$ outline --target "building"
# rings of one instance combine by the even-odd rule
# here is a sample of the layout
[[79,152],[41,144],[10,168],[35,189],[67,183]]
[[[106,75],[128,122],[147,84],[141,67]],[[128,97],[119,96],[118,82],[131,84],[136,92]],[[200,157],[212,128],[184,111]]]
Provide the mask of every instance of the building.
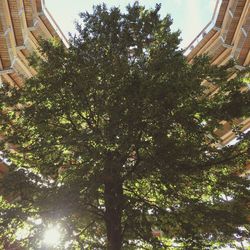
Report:
[[[29,66],[28,57],[34,52],[38,52],[40,38],[49,39],[53,37],[57,37],[63,41],[67,46],[67,41],[60,29],[47,9],[43,0],[0,0],[0,82],[3,81],[8,82],[11,86],[21,87],[25,79],[34,75],[35,71]],[[0,177],[9,170],[4,163],[0,162]]]
[[[212,19],[190,44],[185,51],[185,55],[187,56],[187,60],[191,63],[194,57],[206,53],[211,57],[212,64],[220,65],[224,65],[231,59],[235,60],[237,69],[241,70],[250,65],[250,0],[217,0],[215,10]],[[226,120],[221,122],[223,128],[214,132],[221,138],[221,145],[223,146],[228,144],[234,139],[235,135],[232,131],[232,127]],[[242,131],[247,131],[250,127],[250,118],[236,121],[234,122],[242,126]],[[217,90],[215,86],[211,86],[210,93],[208,94],[212,94]]]
[[0,3],[0,76],[2,81],[9,82],[11,85],[20,87],[23,83],[25,78],[33,76],[36,72],[29,65],[27,58],[35,51],[38,51],[40,38],[49,39],[53,37],[58,37],[67,43],[66,39],[53,19],[46,7],[43,0],[1,0]]

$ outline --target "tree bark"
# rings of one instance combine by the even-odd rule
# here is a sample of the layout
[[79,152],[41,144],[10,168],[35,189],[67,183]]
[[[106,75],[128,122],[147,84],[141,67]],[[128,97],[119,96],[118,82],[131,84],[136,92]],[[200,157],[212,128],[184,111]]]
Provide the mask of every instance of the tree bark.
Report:
[[122,182],[121,182],[119,177],[117,176],[112,176],[109,181],[105,182],[104,198],[106,211],[105,212],[105,221],[107,233],[107,240],[108,250],[118,250],[122,249],[122,228],[121,224],[122,210],[122,203],[123,195]]

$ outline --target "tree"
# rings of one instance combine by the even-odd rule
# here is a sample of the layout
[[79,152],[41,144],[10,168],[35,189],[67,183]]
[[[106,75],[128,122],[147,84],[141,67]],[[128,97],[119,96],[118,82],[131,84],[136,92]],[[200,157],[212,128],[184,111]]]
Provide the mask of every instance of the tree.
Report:
[[[2,199],[0,227],[2,237],[9,240],[14,238],[16,229],[24,227],[29,228],[29,234],[18,241],[27,248],[42,249],[41,234],[46,226],[53,223],[61,223],[63,237],[59,250],[67,243],[73,249],[213,249],[222,244],[238,239],[243,239],[247,233],[249,192],[249,182],[243,175],[249,155],[249,134],[241,133],[240,127],[235,126],[235,132],[242,140],[234,146],[218,147],[220,140],[213,131],[220,128],[222,120],[232,121],[250,115],[250,103],[249,92],[241,90],[246,84],[243,77],[247,72],[238,72],[238,77],[230,79],[235,70],[232,62],[225,66],[211,66],[208,56],[201,56],[195,59],[192,64],[188,64],[179,47],[179,32],[172,32],[170,28],[172,21],[170,17],[161,18],[159,14],[160,6],[150,11],[136,3],[123,14],[118,8],[107,9],[105,5],[94,7],[93,14],[81,13],[82,23],[77,24],[77,35],[72,37],[70,46],[67,50],[59,41],[41,41],[41,57],[33,56],[31,64],[37,71],[37,76],[27,80],[24,87],[16,89],[4,84],[1,89],[1,133],[4,137],[1,144],[3,157],[10,160],[10,170],[3,183],[4,197],[10,197],[11,204]],[[219,91],[212,96],[204,95],[211,85],[216,85]],[[18,145],[14,151],[10,145]],[[43,223],[36,223],[39,218]]]

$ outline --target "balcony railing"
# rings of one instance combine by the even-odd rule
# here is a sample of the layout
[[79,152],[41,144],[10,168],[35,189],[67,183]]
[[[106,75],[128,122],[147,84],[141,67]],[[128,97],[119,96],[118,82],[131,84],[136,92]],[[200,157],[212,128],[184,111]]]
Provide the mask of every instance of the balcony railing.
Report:
[[61,40],[62,40],[66,47],[69,47],[68,39],[65,36],[60,28],[57,24],[53,17],[52,16],[49,11],[46,7],[45,2],[45,0],[42,0],[42,8],[45,15],[48,19],[57,33]]
[[211,29],[215,27],[215,25],[219,12],[222,2],[222,0],[217,0],[214,12],[211,20],[203,29],[194,39],[187,47],[184,51],[184,54],[185,56],[189,54],[197,45]]

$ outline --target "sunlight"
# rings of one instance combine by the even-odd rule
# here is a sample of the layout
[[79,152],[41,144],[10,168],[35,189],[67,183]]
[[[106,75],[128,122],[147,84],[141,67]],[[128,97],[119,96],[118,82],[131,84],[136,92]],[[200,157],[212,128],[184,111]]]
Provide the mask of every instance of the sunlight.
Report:
[[22,228],[18,228],[15,234],[15,236],[16,240],[20,241],[28,237],[30,232],[29,229],[30,228],[24,227]]
[[46,231],[45,230],[43,241],[46,245],[53,246],[55,247],[56,246],[60,244],[61,238],[60,226],[58,225],[50,225]]

